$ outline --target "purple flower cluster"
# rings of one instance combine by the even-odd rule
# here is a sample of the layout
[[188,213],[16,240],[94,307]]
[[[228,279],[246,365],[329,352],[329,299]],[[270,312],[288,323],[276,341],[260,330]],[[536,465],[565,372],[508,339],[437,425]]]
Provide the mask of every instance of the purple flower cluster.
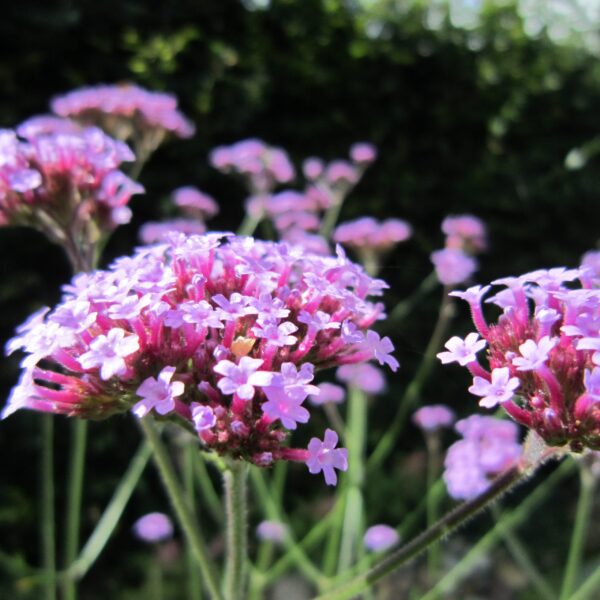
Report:
[[163,513],[157,512],[145,514],[134,523],[133,528],[134,533],[138,539],[148,543],[157,543],[171,538],[173,534],[173,526],[169,517]]
[[[448,352],[438,354],[442,362],[457,362],[471,371],[475,379],[469,391],[481,398],[480,405],[490,408],[500,405],[518,422],[536,431],[548,444],[557,446],[567,444],[576,452],[585,448],[600,449],[600,290],[594,288],[595,276],[589,266],[576,269],[555,268],[497,280],[493,284],[505,287],[487,300],[502,309],[502,314],[495,325],[488,325],[483,315],[481,300],[491,288],[478,286],[451,294],[469,302],[473,320],[478,332],[469,334],[464,340],[455,337],[447,343]],[[478,363],[476,354],[487,346],[488,371]],[[573,282],[579,279],[581,287],[574,287]]]
[[383,524],[378,524],[368,528],[365,533],[363,539],[364,547],[368,550],[376,552],[384,551],[394,546],[400,541],[400,537],[397,531],[391,526]]
[[443,476],[450,495],[456,499],[469,499],[483,493],[488,487],[491,479],[517,462],[523,452],[518,439],[518,427],[510,421],[477,415],[474,415],[466,419],[458,421],[455,426],[456,431],[464,438],[456,442],[448,449],[444,464],[445,468]]
[[132,84],[123,85],[99,85],[82,88],[55,98],[51,105],[53,112],[60,116],[73,118],[85,124],[97,125],[119,139],[127,139],[140,136],[145,132],[150,132],[159,137],[167,133],[182,138],[188,138],[194,135],[195,127],[177,108],[177,99],[169,94],[153,92]]
[[184,186],[173,191],[171,197],[173,204],[186,216],[169,220],[157,222],[147,222],[140,228],[139,238],[142,243],[149,244],[161,241],[165,236],[172,232],[177,232],[187,234],[201,234],[206,232],[205,220],[218,214],[219,208],[215,200],[210,196],[191,186]]
[[432,253],[431,258],[439,281],[446,286],[455,286],[468,280],[478,267],[477,261],[472,255],[483,251],[487,248],[486,229],[482,221],[473,215],[448,216],[442,223],[442,231],[446,234],[445,247]]
[[379,254],[389,251],[393,246],[410,238],[412,230],[409,224],[399,219],[388,219],[380,223],[370,217],[363,217],[356,220],[340,224],[335,230],[333,236],[333,240],[359,252],[371,252]]
[[262,196],[269,193],[279,184],[288,183],[294,179],[295,171],[287,154],[282,148],[269,146],[260,139],[251,138],[237,142],[229,146],[220,146],[212,150],[210,156],[210,162],[213,167],[225,173],[237,173],[246,179],[253,195]]
[[423,406],[414,413],[412,419],[415,424],[425,432],[435,431],[443,427],[449,427],[454,423],[456,416],[450,408],[442,404]]
[[134,160],[134,155],[126,145],[107,136],[101,130],[92,127],[78,130],[67,125],[60,132],[60,125],[56,121],[45,129],[30,122],[19,128],[21,138],[12,130],[0,130],[0,225],[27,225],[39,229],[54,241],[70,249],[88,245],[102,234],[130,220],[131,212],[127,205],[132,195],[143,192],[143,188],[118,169],[122,162]]
[[328,483],[335,483],[334,469],[345,468],[346,451],[335,448],[337,437],[333,431],[326,434],[324,443],[314,437],[307,450],[284,447],[288,431],[309,420],[310,414],[303,404],[309,394],[318,394],[318,388],[312,384],[314,369],[357,363],[372,359],[396,369],[391,342],[368,329],[381,315],[383,306],[368,301],[368,295],[379,295],[386,284],[370,277],[339,250],[337,257],[320,257],[282,243],[262,242],[226,234],[188,236],[173,234],[162,244],[138,249],[135,256],[118,259],[108,270],[79,275],[66,287],[63,300],[54,310],[37,313],[18,329],[18,335],[7,345],[7,352],[24,349],[23,376],[11,395],[3,416],[23,407],[87,418],[101,418],[131,409],[139,417],[151,414],[179,416],[195,428],[207,449],[265,466],[279,459],[305,461],[312,472],[323,471]]

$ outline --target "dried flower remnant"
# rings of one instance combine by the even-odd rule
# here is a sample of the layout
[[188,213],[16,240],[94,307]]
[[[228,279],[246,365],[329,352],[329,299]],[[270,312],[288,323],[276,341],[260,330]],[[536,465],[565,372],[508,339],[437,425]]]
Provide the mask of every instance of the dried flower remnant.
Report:
[[173,526],[171,520],[166,514],[158,512],[154,512],[145,515],[138,519],[133,526],[133,531],[137,538],[148,543],[157,543],[171,538],[173,534]]
[[62,131],[35,135],[24,140],[11,130],[0,130],[0,225],[26,225],[36,228],[65,249],[77,271],[91,268],[98,244],[116,227],[130,220],[131,212],[127,205],[132,195],[144,192],[143,188],[119,170],[121,163],[134,160],[134,155],[126,145],[107,136],[100,130],[94,127],[70,132]]
[[[573,451],[600,448],[600,414],[598,382],[600,375],[600,290],[593,288],[588,266],[577,269],[558,268],[531,272],[517,277],[509,277],[492,282],[505,287],[486,301],[497,305],[503,311],[496,324],[488,325],[483,314],[481,301],[490,288],[473,287],[463,292],[452,292],[469,303],[474,322],[487,347],[489,371],[479,364],[472,354],[459,363],[467,366],[474,376],[473,384],[468,390],[481,397],[480,404],[486,407],[502,406],[514,420],[537,432],[550,446],[569,445]],[[582,283],[581,289],[573,286],[577,278]],[[472,332],[467,338],[477,339],[478,334]]]
[[421,407],[413,414],[412,419],[415,424],[425,432],[435,431],[441,428],[449,427],[454,423],[456,416],[454,412],[448,407],[440,404]]
[[75,119],[86,125],[97,125],[114,137],[123,140],[131,140],[137,150],[142,143],[146,145],[146,151],[151,152],[162,142],[166,135],[172,135],[181,138],[188,138],[194,135],[195,127],[178,109],[177,99],[173,95],[150,91],[133,84],[109,85],[102,84],[78,89],[57,97],[51,103],[52,111],[58,115]]
[[312,382],[315,369],[376,359],[395,368],[391,342],[367,328],[381,315],[381,305],[370,302],[366,297],[379,294],[386,284],[372,278],[340,252],[336,257],[321,257],[287,245],[224,234],[189,236],[173,234],[160,245],[140,248],[133,257],[120,258],[107,270],[78,276],[66,287],[62,303],[52,311],[38,313],[19,329],[6,351],[25,350],[24,373],[4,411],[4,417],[21,407],[88,418],[102,418],[131,409],[139,417],[151,415],[169,418],[176,415],[195,430],[206,448],[227,456],[264,466],[281,459],[306,462],[313,471],[320,465],[329,483],[333,480],[332,469],[345,467],[342,449],[333,450],[331,434],[327,435],[322,449],[305,450],[285,447],[288,432],[311,418],[304,401],[320,391]]
[[365,533],[363,539],[364,546],[367,550],[375,552],[382,552],[394,546],[400,541],[400,537],[396,530],[390,526],[383,524],[378,524],[368,528]]
[[522,448],[518,440],[518,427],[510,421],[477,415],[456,422],[455,429],[463,438],[449,447],[444,464],[445,468],[443,476],[450,495],[456,499],[469,499],[479,495],[488,489],[491,479],[515,464],[521,458]]

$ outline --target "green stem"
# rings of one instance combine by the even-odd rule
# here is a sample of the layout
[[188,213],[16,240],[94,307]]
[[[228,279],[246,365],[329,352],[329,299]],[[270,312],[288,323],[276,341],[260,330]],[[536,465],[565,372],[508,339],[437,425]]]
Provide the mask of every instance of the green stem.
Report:
[[284,540],[285,547],[291,555],[293,560],[296,565],[306,578],[318,587],[322,586],[326,580],[305,553],[299,545],[295,543],[289,524],[283,515],[279,507],[274,501],[265,482],[262,471],[258,468],[251,468],[250,472],[251,480],[254,490],[260,505],[265,512],[267,519],[282,522],[287,528],[287,534]]
[[[194,480],[194,469],[196,456],[199,452],[197,445],[194,443],[187,443],[184,448],[184,484],[187,500],[190,507],[195,507]],[[192,550],[189,543],[186,544],[187,590],[187,596],[188,600],[200,600],[202,594],[201,589],[201,585]]]
[[500,541],[504,532],[513,530],[525,522],[544,500],[548,498],[549,492],[561,481],[574,470],[574,463],[570,460],[566,460],[530,494],[524,499],[516,509],[504,514],[492,530],[487,533],[450,571],[443,576],[433,589],[432,589],[419,600],[434,600],[440,595],[453,588],[473,569],[483,555],[488,552],[496,543]]
[[196,478],[203,495],[203,498],[206,503],[206,507],[215,521],[218,523],[224,523],[224,517],[223,508],[219,497],[216,491],[206,466],[205,455],[201,451],[196,451],[194,457],[194,469]]
[[580,488],[576,514],[563,581],[560,596],[560,600],[567,600],[570,596],[574,588],[575,583],[579,573],[584,545],[589,527],[589,523],[595,484],[594,477],[587,465],[579,461]]
[[415,375],[398,404],[399,408],[393,420],[391,425],[381,438],[367,462],[367,469],[371,470],[379,467],[393,449],[397,438],[403,427],[407,416],[412,411],[420,396],[421,391],[435,364],[436,355],[446,334],[447,329],[454,312],[451,299],[448,295],[448,289],[444,287],[443,298],[439,312],[438,318],[420,365]]
[[[548,600],[556,600],[556,595],[550,585],[539,571],[531,559],[527,550],[512,529],[500,527],[500,535],[513,558],[516,566],[525,573],[532,584],[534,586],[539,597]],[[492,510],[495,520],[499,523],[502,517],[500,511],[494,506]]]
[[[67,511],[65,544],[64,563],[66,570],[75,560],[79,549],[80,527],[80,521],[85,462],[87,432],[88,422],[82,419],[74,419],[70,422],[71,430],[71,440],[66,511]],[[76,600],[77,595],[76,582],[73,578],[65,578],[62,587],[64,600]]]
[[368,423],[367,398],[363,391],[352,385],[349,390],[347,424],[348,434],[345,439],[348,446],[348,469],[345,492],[346,499],[338,564],[338,574],[350,567],[362,547],[362,536],[364,532],[364,504],[362,491],[365,471],[364,466],[365,456],[366,434]]
[[[439,431],[426,432],[427,460],[427,490],[432,489],[439,476],[440,466],[440,442]],[[428,548],[428,573],[429,581],[433,582],[437,580],[440,563],[440,545],[434,544]],[[438,507],[439,495],[427,494],[426,501],[427,527],[431,527],[438,519]]]
[[264,215],[261,213],[257,215],[252,215],[247,212],[242,223],[238,229],[237,235],[242,236],[252,236],[258,226],[262,220]]
[[526,477],[519,467],[513,467],[494,480],[486,491],[475,498],[464,502],[448,513],[433,526],[419,535],[410,542],[378,561],[370,571],[359,575],[347,583],[318,597],[314,600],[342,600],[351,598],[362,592],[387,575],[425,550],[431,545],[450,533],[459,526],[486,508],[490,503],[498,498]]
[[41,510],[41,537],[43,569],[45,574],[44,581],[44,600],[56,600],[56,571],[55,538],[54,486],[54,468],[53,445],[54,415],[45,413],[42,417],[42,433],[41,474],[42,501]]
[[326,239],[328,239],[336,224],[344,201],[344,196],[338,193],[339,194],[332,195],[332,203],[326,212],[323,218],[319,234]]
[[225,569],[225,596],[227,600],[241,600],[245,599],[247,572],[247,493],[246,487],[248,470],[248,465],[241,461],[231,461],[223,475],[225,496],[227,541]]
[[[598,566],[584,582],[576,592],[570,596],[569,600],[591,600],[592,594],[600,590],[600,569]],[[597,594],[593,597],[597,599]]]
[[215,574],[215,570],[209,561],[205,545],[195,519],[187,504],[186,499],[181,489],[165,447],[162,443],[156,427],[149,417],[140,419],[140,424],[148,442],[152,449],[154,460],[162,478],[165,489],[173,506],[178,521],[191,548],[199,567],[206,586],[213,600],[223,600]]
[[136,452],[128,467],[90,537],[84,546],[78,558],[70,567],[67,572],[69,578],[81,579],[88,571],[104,548],[116,526],[134,490],[151,455],[151,447],[145,440]]

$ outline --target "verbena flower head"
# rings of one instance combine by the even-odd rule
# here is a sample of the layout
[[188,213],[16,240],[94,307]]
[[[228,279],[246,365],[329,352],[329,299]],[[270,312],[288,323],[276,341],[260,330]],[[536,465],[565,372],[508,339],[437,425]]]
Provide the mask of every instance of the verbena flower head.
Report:
[[336,377],[343,382],[356,387],[369,394],[378,394],[384,392],[387,388],[385,377],[382,371],[369,362],[364,363],[344,365],[338,368],[336,372]]
[[521,456],[522,448],[518,440],[518,427],[511,421],[476,415],[455,423],[455,429],[464,438],[453,444],[448,450],[444,464],[445,468],[443,476],[450,495],[456,499],[468,499],[483,493],[489,486],[491,479],[516,463]]
[[448,407],[442,404],[423,406],[415,412],[412,418],[413,422],[425,432],[438,430],[443,427],[450,427],[454,422],[456,417],[453,411]]
[[472,215],[456,215],[446,217],[442,223],[441,229],[446,235],[446,247],[451,248],[458,248],[470,254],[477,254],[487,249],[487,234],[485,225],[481,219]]
[[212,150],[210,156],[210,161],[213,167],[225,173],[235,173],[244,177],[249,185],[252,194],[259,195],[267,194],[279,184],[289,183],[295,177],[295,171],[286,152],[282,148],[270,146],[260,139],[250,138],[228,146],[220,146]]
[[108,270],[77,276],[65,290],[63,300],[53,311],[37,313],[18,330],[18,336],[9,343],[6,351],[25,350],[24,374],[12,394],[4,416],[22,407],[88,418],[101,418],[131,409],[137,415],[177,416],[197,431],[207,449],[265,466],[279,459],[303,461],[313,470],[322,469],[328,481],[333,481],[332,469],[344,467],[343,452],[332,444],[332,434],[305,450],[284,447],[288,431],[309,420],[311,414],[303,405],[309,394],[318,394],[318,388],[312,384],[315,369],[356,363],[374,358],[394,366],[389,338],[369,340],[374,332],[367,328],[381,315],[381,305],[367,300],[369,295],[379,295],[386,284],[367,275],[361,267],[349,261],[341,252],[335,257],[321,257],[281,243],[262,242],[226,234],[188,236],[174,234],[162,244],[138,249],[134,256],[118,259]]
[[218,214],[219,210],[218,204],[212,197],[193,186],[184,186],[176,189],[172,192],[171,197],[174,204],[183,212],[188,216],[202,220],[211,218]]
[[363,543],[366,549],[371,551],[378,552],[384,551],[392,547],[398,543],[401,537],[393,527],[384,524],[380,524],[369,527],[366,531],[363,538]]
[[161,142],[165,134],[169,134],[182,138],[188,138],[194,135],[195,127],[177,108],[177,99],[173,95],[150,91],[133,84],[107,85],[102,84],[78,89],[57,97],[51,103],[52,110],[58,115],[75,119],[87,125],[97,125],[118,139],[140,138],[149,135],[154,138],[153,149]]
[[133,526],[133,531],[137,538],[145,542],[154,543],[164,541],[172,537],[173,533],[173,526],[171,520],[166,514],[158,512],[154,512],[145,515],[138,519]]
[[195,219],[178,218],[170,220],[154,222],[155,221],[149,221],[143,224],[139,230],[139,241],[145,244],[152,244],[160,241],[166,238],[172,233],[180,233],[188,235],[193,234],[203,234],[206,230],[206,226],[203,221]]
[[459,248],[445,248],[440,250],[434,251],[431,255],[431,261],[433,262],[438,279],[444,286],[455,286],[468,280],[478,268],[478,262]]
[[381,222],[369,217],[364,217],[357,220],[340,224],[335,230],[333,236],[333,240],[353,249],[359,253],[369,252],[377,254],[381,254],[390,250],[397,244],[410,238],[412,230],[409,224],[399,219],[391,219]]
[[[572,450],[579,451],[586,448],[600,449],[600,397],[598,385],[600,374],[600,289],[593,289],[588,267],[577,269],[560,268],[534,271],[521,276],[504,278],[493,283],[504,287],[486,301],[497,305],[503,311],[496,324],[489,325],[484,318],[481,301],[490,288],[471,288],[465,292],[453,293],[468,302],[478,332],[466,337],[475,340],[481,335],[486,346],[489,370],[480,365],[473,354],[459,358],[457,349],[456,360],[472,372],[475,378],[469,391],[481,398],[480,405],[487,407],[502,406],[516,421],[536,431],[548,444],[557,446],[569,444]],[[440,353],[444,363],[449,353]],[[575,286],[578,278],[583,287]]]
[[273,542],[279,544],[283,543],[288,533],[286,525],[283,522],[269,520],[260,522],[256,529],[256,535],[260,540]]
[[[143,188],[119,170],[121,163],[134,160],[134,155],[126,145],[107,136],[99,129],[91,127],[77,131],[63,131],[33,135],[24,140],[11,130],[0,130],[0,224],[32,226],[40,230],[53,240],[66,248],[94,244],[103,234],[130,220],[131,212],[127,206],[132,195],[143,192]],[[29,136],[32,127],[25,127],[25,134]]]

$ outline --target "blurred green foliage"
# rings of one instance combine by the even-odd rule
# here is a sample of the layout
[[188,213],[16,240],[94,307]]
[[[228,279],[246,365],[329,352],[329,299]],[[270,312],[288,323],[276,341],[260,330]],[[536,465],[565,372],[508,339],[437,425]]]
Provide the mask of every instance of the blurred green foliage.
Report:
[[[183,112],[198,125],[195,139],[168,143],[156,153],[141,175],[148,194],[133,201],[134,222],[118,231],[108,248],[106,261],[133,248],[139,223],[160,217],[167,192],[180,185],[197,185],[220,200],[223,214],[212,223],[215,229],[235,229],[242,216],[243,187],[209,168],[206,154],[214,146],[254,135],[286,148],[296,162],[311,154],[329,159],[345,155],[351,142],[366,140],[377,144],[381,155],[344,207],[343,219],[365,214],[402,217],[412,223],[418,235],[391,255],[381,274],[393,286],[386,300],[393,306],[430,272],[429,252],[444,243],[438,226],[446,214],[473,213],[488,222],[491,252],[483,257],[478,281],[555,265],[575,266],[581,254],[595,245],[599,232],[597,135],[600,131],[600,69],[597,57],[583,47],[554,43],[542,30],[536,38],[527,34],[515,2],[487,2],[477,27],[456,28],[444,12],[432,28],[426,2],[326,0],[272,0],[269,5],[231,0],[149,2],[142,0],[23,0],[5,5],[0,23],[0,126],[11,127],[33,114],[47,112],[50,97],[83,85],[128,81],[178,95]],[[0,233],[2,341],[35,307],[54,303],[69,273],[61,252],[32,231],[3,229]],[[0,496],[0,535],[4,552],[36,564],[36,414],[18,414],[0,427],[0,453],[14,457],[5,465]],[[129,526],[142,512],[165,508],[165,499],[150,472],[118,532],[120,553],[104,554],[82,588],[82,598],[137,598],[141,583],[136,563],[145,551],[130,539]],[[88,532],[116,481],[139,439],[128,419],[115,419],[112,426],[93,425],[84,524]],[[394,335],[403,369],[386,402],[374,407],[372,438],[377,439],[427,342],[440,296],[436,294],[419,305],[414,316]],[[423,493],[417,458],[409,454],[391,461],[406,494],[390,507],[392,477],[371,489],[369,501],[391,522],[398,521]],[[475,406],[466,396],[466,375],[439,368],[426,390],[423,402],[447,402],[465,414]],[[13,584],[9,566],[1,570],[0,598],[37,598],[35,588],[28,596],[26,583]],[[17,359],[10,359],[0,372],[4,397],[18,376]],[[65,460],[67,445],[64,424],[59,424],[58,460]],[[415,459],[416,470],[400,470]],[[64,478],[64,466],[59,462],[57,475]],[[455,333],[469,326],[465,318]],[[123,562],[123,551],[133,558]]]

